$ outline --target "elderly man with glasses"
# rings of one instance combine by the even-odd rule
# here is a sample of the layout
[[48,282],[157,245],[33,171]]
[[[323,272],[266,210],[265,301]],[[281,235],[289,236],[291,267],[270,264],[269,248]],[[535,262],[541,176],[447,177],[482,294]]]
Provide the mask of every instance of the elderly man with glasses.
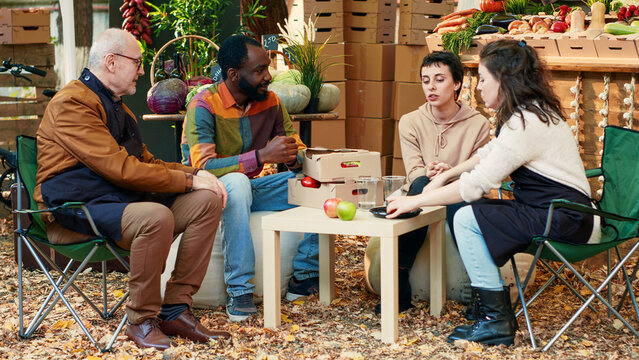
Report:
[[[102,33],[90,50],[89,69],[84,69],[79,79],[72,81],[57,93],[48,105],[37,133],[38,153],[37,185],[33,198],[44,206],[53,207],[68,201],[84,201],[100,231],[112,239],[118,247],[130,250],[130,298],[126,309],[129,321],[125,334],[139,346],[166,349],[171,345],[170,335],[207,343],[211,339],[231,337],[228,332],[207,330],[191,313],[192,297],[198,290],[205,275],[215,234],[227,197],[225,186],[209,172],[176,163],[167,163],[153,157],[144,144],[134,115],[122,102],[122,96],[135,94],[137,78],[144,74],[139,46],[133,35],[118,29],[110,29]],[[53,243],[61,244],[83,241],[92,235],[87,219],[74,211],[57,212],[46,218],[48,239]],[[161,296],[161,276],[172,241],[181,232],[182,236],[174,269],[167,283],[164,300]]]

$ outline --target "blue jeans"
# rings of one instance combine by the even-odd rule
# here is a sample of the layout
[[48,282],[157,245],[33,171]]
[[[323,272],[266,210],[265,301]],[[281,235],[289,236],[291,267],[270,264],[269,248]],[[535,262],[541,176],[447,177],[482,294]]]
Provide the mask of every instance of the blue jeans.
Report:
[[[280,211],[296,207],[288,203],[288,179],[294,177],[294,173],[288,171],[253,179],[249,179],[244,173],[230,173],[220,177],[228,192],[228,200],[227,205],[222,214],[221,226],[223,230],[222,249],[224,256],[224,276],[228,295],[232,297],[254,292],[254,285],[249,283],[255,273],[255,256],[249,222],[250,213],[256,211]],[[319,263],[318,234],[305,234],[303,240],[299,243],[296,256],[293,262],[294,275],[298,280],[302,280],[319,276]]]
[[469,205],[463,207],[457,211],[454,217],[454,228],[459,252],[471,282],[471,286],[487,290],[498,291],[502,291],[504,284],[498,268],[495,264],[491,256],[473,212],[472,207]]

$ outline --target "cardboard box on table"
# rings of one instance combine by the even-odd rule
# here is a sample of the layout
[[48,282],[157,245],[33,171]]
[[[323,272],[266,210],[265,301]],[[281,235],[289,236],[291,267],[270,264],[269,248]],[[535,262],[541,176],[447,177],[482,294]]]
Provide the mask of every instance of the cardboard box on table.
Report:
[[17,26],[21,27],[28,26],[26,27],[39,26],[50,26],[50,11],[43,9],[20,9],[0,8],[0,26],[7,26],[12,27]]
[[[318,208],[322,208],[326,199],[337,197],[357,204],[357,188],[355,180],[360,177],[381,177],[381,159],[379,153],[364,150],[346,149],[334,150],[315,148],[311,148],[304,151],[303,172],[305,176],[309,176],[321,182],[320,188],[308,188],[301,185],[301,177],[288,179],[288,200],[290,204]],[[377,190],[376,205],[383,205],[383,184],[379,180]]]
[[[357,185],[354,179],[348,179],[343,182],[334,182],[322,183],[319,188],[311,188],[302,186],[300,177],[288,179],[288,200],[290,204],[322,209],[325,201],[331,198],[339,198],[345,201],[351,202],[357,205]],[[384,205],[383,183],[381,180],[377,183],[376,206]]]
[[346,69],[346,77],[349,79],[375,81],[386,81],[393,80],[395,68],[395,44],[379,44],[357,43],[345,43],[345,50],[346,55],[344,61],[347,64]]
[[380,157],[380,153],[366,150],[348,149],[343,149],[335,150],[320,148],[310,148],[305,150],[303,162],[303,173],[321,182],[330,182],[343,181],[346,179],[355,179],[364,176],[370,176],[377,177],[381,176]]

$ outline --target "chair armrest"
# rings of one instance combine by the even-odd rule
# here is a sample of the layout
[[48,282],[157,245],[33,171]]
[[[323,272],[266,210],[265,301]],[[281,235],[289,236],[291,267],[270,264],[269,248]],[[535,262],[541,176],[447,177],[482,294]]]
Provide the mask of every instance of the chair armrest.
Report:
[[627,217],[612,213],[603,211],[595,208],[578,203],[563,199],[553,199],[550,205],[546,223],[546,227],[544,232],[544,236],[548,236],[551,226],[552,220],[552,216],[555,208],[566,208],[572,210],[612,219],[619,221],[639,221],[639,219]]
[[603,175],[603,172],[601,168],[594,168],[592,169],[586,169],[585,174],[586,172],[586,177],[590,178],[593,177],[597,177]]
[[96,226],[92,217],[89,211],[86,207],[84,202],[67,202],[57,207],[35,210],[28,209],[18,210],[13,210],[14,213],[27,214],[34,214],[48,212],[54,212],[58,210],[64,209],[68,209],[79,208],[84,212],[90,225],[96,236],[100,237],[104,237],[99,231]]

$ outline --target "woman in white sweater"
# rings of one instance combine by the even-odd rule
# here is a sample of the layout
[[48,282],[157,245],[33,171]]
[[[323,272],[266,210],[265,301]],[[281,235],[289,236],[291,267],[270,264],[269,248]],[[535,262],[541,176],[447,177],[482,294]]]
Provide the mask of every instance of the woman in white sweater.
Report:
[[[526,249],[534,236],[543,233],[551,199],[560,198],[591,205],[590,190],[581,158],[570,129],[562,115],[560,103],[549,84],[545,72],[534,50],[523,41],[501,40],[487,44],[480,55],[478,88],[487,107],[496,109],[497,136],[468,160],[433,178],[421,195],[389,199],[389,218],[422,206],[452,204],[462,200],[472,204],[459,209],[454,218],[454,227],[460,253],[470,279],[474,294],[477,298],[479,317],[473,326],[458,326],[448,338],[450,342],[461,339],[492,345],[499,344],[512,345],[517,326],[508,294],[498,269],[513,255]],[[555,210],[550,235],[555,239],[572,243],[583,243],[597,241],[598,229],[592,215],[578,213],[565,209]],[[483,200],[482,196],[498,186],[509,174],[515,183],[514,200]]]

